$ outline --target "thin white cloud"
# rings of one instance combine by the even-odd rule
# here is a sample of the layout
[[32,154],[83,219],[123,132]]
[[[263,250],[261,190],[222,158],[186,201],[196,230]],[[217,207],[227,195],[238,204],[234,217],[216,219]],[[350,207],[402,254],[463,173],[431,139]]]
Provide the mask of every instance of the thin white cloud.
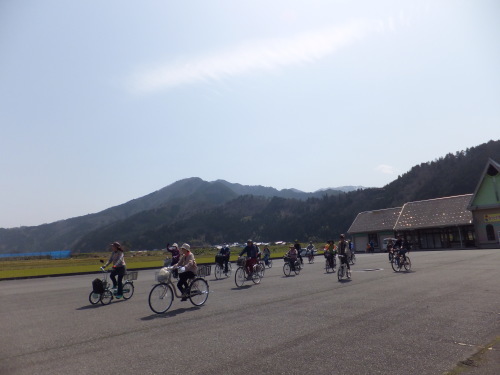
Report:
[[279,38],[253,41],[242,44],[230,50],[215,54],[175,63],[170,63],[151,69],[146,69],[133,76],[131,80],[131,85],[134,91],[145,93],[161,90],[170,89],[177,86],[212,80],[219,80],[260,71],[270,71],[289,66],[312,63],[331,55],[343,47],[350,45],[372,33],[387,30],[394,31],[394,25],[392,21],[386,22],[371,20],[359,20],[340,27],[324,29],[300,34],[291,38]]
[[388,165],[383,164],[379,165],[374,169],[378,172],[385,174],[393,175],[396,174],[396,171],[394,167]]

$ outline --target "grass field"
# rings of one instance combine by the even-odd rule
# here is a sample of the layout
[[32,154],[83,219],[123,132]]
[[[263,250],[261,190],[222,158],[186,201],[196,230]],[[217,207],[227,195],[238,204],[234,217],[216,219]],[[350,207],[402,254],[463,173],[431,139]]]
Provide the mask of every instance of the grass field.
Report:
[[[90,254],[80,254],[68,259],[34,259],[0,260],[0,280],[5,279],[48,276],[69,274],[98,272],[101,266],[100,259],[106,261],[109,257],[110,253],[92,253]],[[129,270],[137,269],[162,268],[166,255],[160,251],[139,254],[130,252],[125,253],[126,264]],[[197,264],[213,263],[216,252],[214,249],[198,249],[194,251]],[[288,249],[288,246],[272,246],[270,248],[272,257],[282,257]],[[241,248],[231,249],[231,261],[236,261]]]

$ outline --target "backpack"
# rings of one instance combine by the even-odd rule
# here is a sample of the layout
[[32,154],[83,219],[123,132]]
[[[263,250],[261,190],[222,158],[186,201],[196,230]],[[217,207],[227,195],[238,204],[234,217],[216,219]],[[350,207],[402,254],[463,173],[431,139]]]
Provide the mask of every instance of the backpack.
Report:
[[97,294],[101,294],[104,293],[104,285],[101,279],[97,278],[93,280],[92,284],[93,292]]

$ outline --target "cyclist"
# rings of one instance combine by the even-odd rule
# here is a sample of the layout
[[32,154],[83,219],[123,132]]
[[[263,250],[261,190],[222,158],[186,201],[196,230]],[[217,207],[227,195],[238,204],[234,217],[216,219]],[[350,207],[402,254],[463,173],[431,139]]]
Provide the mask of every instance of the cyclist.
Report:
[[406,253],[410,250],[410,246],[409,242],[405,239],[404,240],[401,234],[397,236],[397,239],[393,247],[396,252],[397,256],[397,263],[399,267],[401,258],[403,258],[403,260],[406,260]]
[[307,247],[306,250],[307,250],[306,254],[308,254],[309,258],[308,258],[310,262],[313,258],[314,260],[314,253],[315,247],[312,241],[311,241]]
[[246,254],[247,256],[245,267],[247,271],[249,281],[252,277],[253,270],[253,266],[257,263],[258,251],[259,251],[256,245],[254,245],[252,240],[250,238],[248,241],[247,239],[247,244],[244,249],[240,252],[239,257],[243,256],[243,254]]
[[[181,301],[187,301],[187,296],[185,292],[188,287],[188,280],[196,276],[197,269],[197,265],[195,260],[194,255],[190,250],[190,244],[184,243],[181,247],[181,256],[178,262],[175,266],[179,271],[179,280],[177,286],[182,295]],[[184,272],[181,270],[184,269]]]
[[226,243],[221,249],[218,253],[222,256],[224,268],[224,273],[227,274],[228,272],[228,265],[230,257],[230,249]]
[[[172,260],[170,264],[170,266],[173,266],[178,263],[178,262],[180,258],[180,252],[178,248],[178,244],[176,243],[174,243],[171,247],[168,243],[166,248],[168,252],[170,252],[172,255]],[[167,261],[168,260],[164,261],[167,262]],[[167,264],[164,265],[167,266]]]
[[336,251],[336,247],[333,240],[328,240],[326,245],[325,248],[324,255],[325,257],[328,261],[330,265],[330,269],[331,267],[335,273],[336,262],[335,257]]
[[269,265],[270,252],[270,248],[269,250],[268,246],[265,246],[263,250],[263,254],[264,256],[263,260],[264,260],[266,266]]
[[299,240],[295,240],[294,248],[296,249],[298,254],[298,258],[300,259],[300,263],[303,264],[303,259],[301,253],[300,255],[301,251],[301,243],[300,245]]
[[288,257],[291,270],[294,271],[295,271],[295,263],[297,260],[298,256],[298,252],[294,245],[292,245],[289,247],[289,251],[286,253],[286,257]]
[[[110,263],[113,263],[112,269],[110,273],[110,278],[113,284],[113,289],[116,289],[116,298],[120,300],[123,296],[123,284],[122,280],[126,272],[126,263],[125,263],[123,250],[119,242],[113,242],[111,245],[112,251],[113,251],[108,261],[102,268],[106,268]],[[116,276],[119,276],[117,281]]]
[[347,242],[348,244],[348,246],[350,257],[351,260],[355,252],[354,247],[354,245],[351,240],[348,240]]
[[349,261],[348,262],[349,249],[348,244],[345,240],[345,236],[346,235],[342,234],[340,236],[340,240],[338,244],[338,252],[341,262],[341,264],[346,264],[347,270],[347,277],[350,278],[351,276]]

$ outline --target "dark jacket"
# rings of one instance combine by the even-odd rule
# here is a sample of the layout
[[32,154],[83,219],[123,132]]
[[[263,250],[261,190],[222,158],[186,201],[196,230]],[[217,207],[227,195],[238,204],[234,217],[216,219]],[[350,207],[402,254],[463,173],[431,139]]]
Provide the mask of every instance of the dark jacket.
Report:
[[248,245],[243,249],[239,255],[241,256],[245,254],[246,253],[249,258],[257,258],[258,252],[257,246],[252,244],[253,245]]

